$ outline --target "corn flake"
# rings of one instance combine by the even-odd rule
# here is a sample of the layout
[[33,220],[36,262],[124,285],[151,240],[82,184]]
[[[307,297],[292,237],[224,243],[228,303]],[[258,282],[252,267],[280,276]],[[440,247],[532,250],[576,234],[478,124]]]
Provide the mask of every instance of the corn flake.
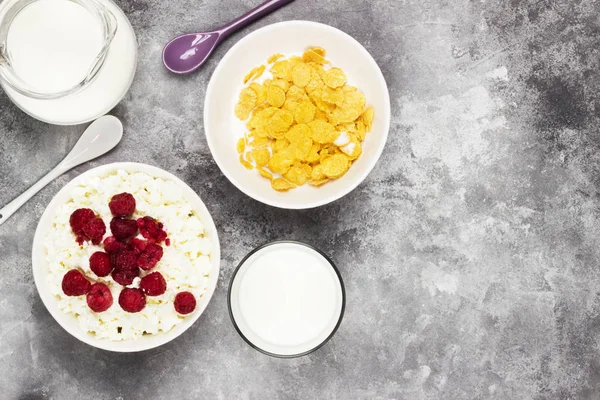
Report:
[[268,149],[256,149],[251,151],[252,158],[253,158],[257,165],[258,166],[263,167],[267,165],[270,158],[270,153]]
[[286,97],[284,90],[277,86],[272,85],[267,88],[267,101],[271,106],[276,107],[280,107],[284,104]]
[[297,187],[294,184],[289,182],[282,178],[276,178],[271,181],[272,188],[278,191],[286,191],[288,190]]
[[248,81],[258,79],[263,74],[266,69],[265,65],[260,65],[260,66],[253,68],[244,78],[244,83],[245,85]]
[[319,120],[312,120],[308,125],[312,132],[312,138],[315,142],[320,143],[331,143],[337,139],[338,133],[335,129],[334,126],[327,122]]
[[249,162],[245,160],[243,154],[240,154],[239,159],[241,164],[246,168],[250,170],[254,169],[253,168],[253,165]]
[[350,167],[350,163],[347,157],[342,154],[335,154],[331,156],[324,159],[321,164],[324,173],[327,178],[332,179],[336,179],[344,175]]
[[313,62],[319,64],[328,64],[329,62],[324,56],[324,54],[320,54],[320,50],[315,51],[315,48],[308,48],[303,54],[302,59],[306,62]]
[[288,82],[292,81],[292,67],[291,63],[287,60],[282,60],[284,61],[279,61],[275,62],[270,71],[273,75],[273,76],[281,79]]
[[258,171],[260,175],[261,176],[267,179],[271,180],[273,179],[273,175],[265,169],[263,168],[257,168]]
[[301,186],[305,184],[307,179],[307,175],[303,169],[297,166],[293,166],[282,176],[287,180],[292,183],[298,186]]
[[331,68],[325,73],[324,80],[325,84],[331,88],[338,88],[344,86],[347,80],[345,73],[339,68]]
[[302,88],[308,85],[311,80],[311,73],[312,71],[311,67],[304,63],[298,63],[293,67],[291,76],[293,83],[297,86]]
[[371,130],[374,117],[374,109],[371,105],[363,112],[362,117],[366,130]]
[[330,181],[329,179],[325,178],[324,179],[318,180],[310,180],[308,181],[309,185],[318,187],[321,186],[326,183]]
[[311,102],[307,100],[302,102],[295,107],[294,113],[295,121],[299,124],[306,124],[313,121],[316,112],[316,108]]
[[273,55],[268,58],[267,63],[271,64],[275,62],[282,57],[284,57],[284,55],[280,53],[278,53]]
[[245,138],[240,138],[237,143],[236,148],[237,148],[237,152],[240,153],[240,154],[244,152],[245,148]]

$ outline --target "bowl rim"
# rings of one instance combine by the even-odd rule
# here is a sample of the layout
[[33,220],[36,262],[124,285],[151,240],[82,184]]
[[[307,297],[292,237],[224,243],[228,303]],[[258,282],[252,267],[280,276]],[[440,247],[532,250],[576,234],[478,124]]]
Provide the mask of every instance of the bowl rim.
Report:
[[[39,220],[34,236],[32,247],[32,269],[35,286],[39,296],[47,310],[57,323],[70,335],[91,346],[104,350],[122,353],[130,353],[143,351],[158,347],[175,339],[191,327],[205,311],[216,290],[218,283],[220,271],[220,245],[217,228],[211,215],[205,204],[197,193],[181,179],[171,173],[160,168],[147,164],[131,162],[115,162],[92,168],[72,179],[59,190],[48,204]],[[63,322],[69,318],[75,318],[70,314],[65,313],[56,306],[56,301],[49,291],[45,296],[40,288],[47,283],[45,279],[47,275],[43,268],[47,266],[43,256],[43,247],[45,238],[57,208],[61,205],[72,188],[86,178],[118,169],[143,172],[148,174],[175,182],[182,190],[187,201],[191,203],[193,209],[202,212],[202,223],[212,240],[211,264],[215,271],[206,291],[203,295],[206,299],[194,312],[192,316],[167,332],[150,336],[144,342],[138,339],[123,341],[112,341],[105,339],[98,339],[76,326],[75,329],[68,329]],[[122,345],[123,343],[131,344],[131,346]]]
[[[351,192],[363,182],[372,171],[379,160],[386,145],[389,133],[391,117],[391,108],[389,90],[383,74],[379,66],[373,57],[360,42],[348,34],[339,29],[329,25],[317,22],[302,20],[290,20],[267,25],[252,32],[241,39],[230,48],[217,65],[212,75],[207,87],[204,104],[204,113],[203,117],[204,133],[212,156],[221,171],[232,184],[249,197],[271,206],[284,209],[308,209],[322,206],[338,200]],[[284,201],[271,200],[246,188],[242,183],[237,181],[225,167],[225,163],[215,150],[215,144],[208,132],[209,128],[207,123],[210,112],[210,99],[215,91],[215,78],[225,64],[229,62],[235,50],[246,45],[256,34],[289,26],[296,26],[300,29],[315,28],[324,29],[340,35],[356,46],[358,51],[362,53],[362,57],[368,60],[374,67],[375,78],[384,89],[385,113],[388,117],[384,120],[383,139],[380,146],[376,150],[373,157],[364,170],[353,183],[346,186],[336,194],[326,198],[313,200],[303,203],[288,204]]]
[[[258,246],[249,252],[239,263],[236,267],[230,280],[227,296],[227,300],[228,312],[232,323],[237,332],[246,343],[256,350],[266,355],[277,358],[287,359],[301,357],[315,352],[329,342],[337,332],[343,320],[346,306],[346,292],[344,282],[341,274],[338,268],[334,262],[325,252],[310,244],[295,240],[275,240]],[[233,284],[239,271],[244,264],[252,255],[265,248],[276,244],[294,244],[304,246],[318,253],[324,257],[335,273],[339,281],[342,294],[342,303],[339,316],[335,326],[330,333],[324,340],[314,347],[306,351],[300,353],[287,355],[270,352],[261,348],[244,335],[237,323],[233,313],[231,302]]]

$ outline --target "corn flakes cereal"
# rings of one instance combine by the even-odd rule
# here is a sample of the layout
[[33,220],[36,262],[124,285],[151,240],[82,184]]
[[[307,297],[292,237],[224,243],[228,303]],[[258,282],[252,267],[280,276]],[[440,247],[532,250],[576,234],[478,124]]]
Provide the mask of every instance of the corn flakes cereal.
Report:
[[295,107],[294,113],[295,121],[299,124],[306,124],[310,122],[314,119],[316,111],[316,107],[308,100],[300,103]]
[[343,91],[339,88],[335,89],[329,88],[331,87],[327,87],[321,90],[321,99],[325,102],[338,106],[343,107],[345,99],[345,95]]
[[259,167],[263,167],[267,165],[270,158],[270,153],[268,149],[254,149],[256,150],[252,150],[249,154],[251,154],[253,159]]
[[277,178],[272,180],[271,181],[272,188],[278,191],[286,191],[297,186],[289,182],[282,178]]
[[275,147],[274,151],[278,152],[281,151],[286,148],[290,145],[290,141],[288,139],[284,138],[280,139],[276,139],[275,142]]
[[286,97],[284,90],[277,86],[272,85],[267,88],[267,101],[271,106],[276,107],[280,107],[284,104]]
[[274,77],[279,78],[283,80],[288,82],[292,81],[292,67],[291,63],[287,60],[279,61],[274,63],[270,70]]
[[244,159],[244,158],[243,154],[240,154],[239,159],[241,164],[246,168],[250,170],[254,169],[253,168],[253,165]]
[[261,176],[267,179],[271,180],[273,179],[273,175],[265,169],[259,167],[257,169],[260,175]]
[[275,62],[282,57],[284,57],[284,55],[280,53],[276,53],[278,54],[274,54],[268,58],[267,63],[271,64]]
[[243,81],[245,85],[248,81],[258,79],[263,74],[266,69],[265,65],[261,65],[259,66],[254,68],[244,77]]
[[309,152],[305,160],[309,163],[314,163],[318,161],[319,161],[320,157],[319,153],[320,149],[320,145],[317,143],[313,143]]
[[335,130],[334,126],[327,122],[319,120],[312,120],[308,125],[312,132],[312,138],[315,142],[320,143],[333,143],[336,139],[339,133]]
[[350,159],[355,159],[359,157],[362,152],[362,148],[359,142],[355,140],[351,141],[345,145],[340,147],[341,152],[342,152],[347,155]]
[[296,102],[308,101],[310,100],[308,96],[305,91],[305,89],[295,85],[292,85],[288,90],[286,94],[286,98],[289,99],[293,100]]
[[372,128],[372,124],[374,116],[374,110],[372,106],[370,106],[363,112],[362,117],[362,122],[364,123],[366,130],[371,130]]
[[364,123],[364,122],[360,120],[356,122],[355,128],[355,132],[354,132],[358,140],[362,141],[365,139],[366,135],[367,129]]
[[326,85],[331,88],[337,88],[341,87],[346,84],[347,79],[346,75],[341,69],[337,68],[330,68],[325,74],[323,79]]
[[278,191],[285,191],[307,184],[316,187],[343,176],[362,153],[362,141],[371,129],[374,117],[374,109],[366,106],[366,97],[355,87],[347,84],[347,76],[341,68],[331,67],[324,49],[320,47],[310,47],[301,56],[293,56],[286,59],[282,54],[275,54],[267,59],[272,76],[260,83],[256,81],[267,69],[264,64],[254,68],[244,77],[244,83],[249,85],[241,91],[234,111],[236,116],[246,122],[247,133],[237,142],[236,147],[242,165],[250,170],[256,168],[260,176],[270,181],[272,188]]
[[311,180],[316,181],[318,181],[326,178],[325,171],[324,173],[323,165],[319,164],[314,167],[313,168],[311,172]]
[[245,138],[240,138],[237,143],[236,147],[239,154],[243,153],[245,149]]
[[326,183],[330,181],[329,179],[325,178],[324,179],[318,180],[309,180],[309,185],[318,187],[321,186]]
[[335,154],[331,156],[324,159],[321,164],[324,173],[327,178],[332,179],[336,179],[340,177],[346,173],[350,166],[350,163],[347,157],[342,154]]
[[299,168],[303,170],[304,174],[308,177],[311,176],[312,172],[312,168],[309,164],[301,163],[298,166]]
[[259,106],[266,102],[267,94],[267,88],[264,86],[258,83],[254,82],[252,82],[249,87],[251,89],[256,93],[256,99],[255,103],[258,107]]
[[313,142],[311,138],[305,136],[290,145],[294,150],[295,158],[302,161],[306,160],[309,154],[312,147]]
[[284,174],[289,168],[293,163],[295,159],[295,149],[288,146],[287,148],[281,151],[274,154],[268,163],[268,167],[272,172],[277,173]]
[[278,87],[282,89],[283,91],[287,93],[291,86],[291,84],[290,82],[283,79],[281,79],[277,78],[269,83],[269,85],[273,85]]
[[292,80],[295,85],[302,88],[308,85],[311,80],[311,74],[312,70],[310,66],[304,63],[298,63],[293,67],[291,77],[292,75]]
[[311,50],[320,55],[323,57],[326,55],[326,50],[323,48],[319,46],[314,46],[310,48]]
[[285,138],[289,140],[290,143],[295,143],[300,141],[304,138],[311,138],[312,132],[308,125],[304,124],[296,124],[285,134]]
[[319,64],[329,64],[329,60],[325,59],[324,54],[319,54],[323,52],[321,52],[321,48],[308,48],[303,54],[302,58],[306,63],[311,62],[313,62]]
[[307,180],[307,176],[304,170],[297,166],[292,166],[283,176],[286,180],[298,186],[301,186],[305,184]]

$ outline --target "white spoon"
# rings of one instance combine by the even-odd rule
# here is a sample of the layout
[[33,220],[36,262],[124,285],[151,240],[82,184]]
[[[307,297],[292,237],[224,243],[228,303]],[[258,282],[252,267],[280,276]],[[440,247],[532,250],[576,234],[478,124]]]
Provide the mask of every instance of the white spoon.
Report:
[[123,130],[123,126],[119,119],[113,116],[103,116],[93,122],[84,132],[69,154],[51,171],[32,186],[0,210],[0,226],[13,214],[32,197],[52,181],[64,173],[81,164],[96,158],[106,153],[115,147],[121,141]]

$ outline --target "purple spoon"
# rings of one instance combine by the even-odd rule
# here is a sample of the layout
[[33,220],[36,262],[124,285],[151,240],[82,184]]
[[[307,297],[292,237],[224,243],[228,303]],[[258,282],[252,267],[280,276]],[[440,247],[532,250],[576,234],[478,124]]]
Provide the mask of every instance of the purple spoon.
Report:
[[184,74],[192,72],[203,64],[218,44],[232,33],[246,26],[252,22],[260,18],[293,1],[294,0],[268,0],[245,14],[225,25],[213,31],[207,32],[192,33],[180,35],[169,42],[165,47],[163,51],[163,63],[167,69],[178,74]]

